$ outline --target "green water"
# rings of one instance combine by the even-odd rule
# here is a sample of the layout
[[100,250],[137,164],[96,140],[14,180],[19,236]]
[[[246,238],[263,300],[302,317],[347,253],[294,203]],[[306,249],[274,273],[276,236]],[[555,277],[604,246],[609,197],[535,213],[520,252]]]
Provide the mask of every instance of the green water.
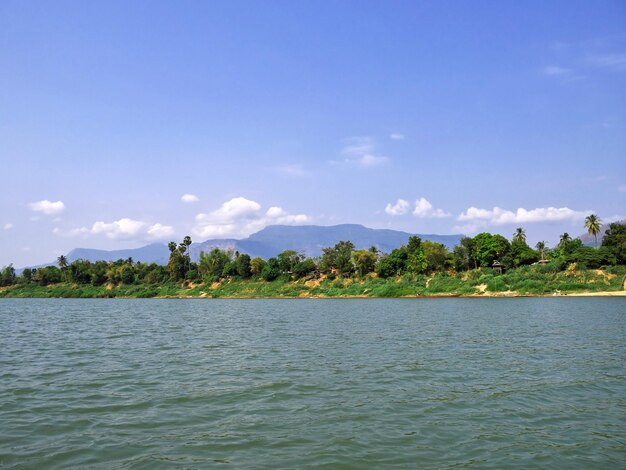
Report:
[[5,468],[422,468],[626,468],[626,298],[519,298],[511,299],[278,300],[0,300],[0,467]]

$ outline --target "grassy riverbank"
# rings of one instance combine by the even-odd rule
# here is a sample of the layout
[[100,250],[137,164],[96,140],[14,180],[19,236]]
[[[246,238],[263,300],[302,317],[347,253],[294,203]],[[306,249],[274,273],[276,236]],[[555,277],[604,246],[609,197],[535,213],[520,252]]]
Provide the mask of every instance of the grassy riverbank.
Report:
[[496,275],[490,270],[474,270],[455,275],[437,274],[433,276],[408,275],[385,279],[369,276],[362,279],[278,279],[273,281],[232,279],[210,284],[170,283],[160,285],[130,284],[96,286],[61,283],[41,286],[32,282],[1,288],[0,297],[11,298],[107,298],[120,297],[124,298],[181,297],[216,298],[248,298],[271,297],[301,298],[314,297],[404,297],[427,296],[496,296],[574,294],[603,294],[624,292],[624,281],[626,274],[626,266],[608,268],[604,270],[575,270],[552,272],[539,266],[529,266],[510,271],[501,275]]

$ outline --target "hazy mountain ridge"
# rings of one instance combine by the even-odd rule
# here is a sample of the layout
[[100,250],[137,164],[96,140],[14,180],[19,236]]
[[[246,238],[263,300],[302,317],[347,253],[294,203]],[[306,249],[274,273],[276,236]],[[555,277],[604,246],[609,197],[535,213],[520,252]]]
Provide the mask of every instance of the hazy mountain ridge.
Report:
[[[341,240],[349,240],[359,249],[374,246],[384,252],[388,252],[406,243],[412,234],[405,232],[386,229],[372,229],[356,224],[344,224],[333,226],[323,226],[309,225],[295,226],[277,225],[269,226],[241,240],[208,240],[191,246],[192,259],[197,259],[201,251],[207,252],[216,247],[227,248],[248,254],[252,257],[258,256],[265,259],[275,256],[285,250],[292,250],[303,253],[307,256],[312,257],[321,255],[323,248],[334,245]],[[446,235],[418,234],[422,239],[442,243],[450,249],[459,242],[461,235]]]
[[132,249],[110,250],[106,250],[83,248],[76,248],[70,251],[66,256],[69,263],[78,259],[83,259],[91,261],[96,261],[100,260],[107,261],[115,261],[121,259],[126,259],[131,258],[135,261],[139,261],[147,263],[167,264],[169,257],[169,251],[166,244],[158,243],[154,243],[141,247]]
[[[341,240],[349,240],[359,249],[375,246],[383,252],[388,252],[406,243],[412,234],[406,232],[387,229],[373,229],[357,224],[343,224],[334,226],[303,225],[299,226],[273,225],[265,228],[244,239],[212,239],[191,244],[190,249],[192,260],[197,261],[202,251],[207,252],[214,248],[227,249],[266,259],[275,256],[285,250],[293,250],[312,257],[321,255],[323,248],[334,245]],[[136,262],[167,264],[169,252],[166,244],[155,243],[133,249],[111,250],[77,248],[70,251],[66,256],[69,262],[82,259],[94,262],[99,260],[112,261],[131,258]],[[417,234],[423,239],[441,243],[451,249],[458,243],[462,235]],[[55,261],[40,266],[56,265]]]

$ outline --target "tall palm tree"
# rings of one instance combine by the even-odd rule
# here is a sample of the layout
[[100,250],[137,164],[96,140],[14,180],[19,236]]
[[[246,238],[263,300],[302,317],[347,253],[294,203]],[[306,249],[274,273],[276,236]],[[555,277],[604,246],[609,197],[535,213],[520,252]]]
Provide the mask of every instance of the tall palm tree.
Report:
[[62,255],[57,258],[57,263],[60,269],[62,270],[68,266],[68,262],[67,258],[63,255]]
[[566,232],[562,234],[559,241],[559,246],[562,247],[566,246],[568,243],[572,241],[571,236]]
[[601,220],[598,216],[594,214],[590,214],[590,215],[586,217],[584,227],[587,228],[589,234],[593,235],[595,240],[595,245],[597,248],[597,236],[600,232],[602,225]]
[[187,235],[188,236],[184,236],[183,243],[186,248],[186,269],[189,270],[191,265],[190,252],[190,248],[189,248],[192,243],[192,241],[191,237]]
[[520,227],[517,227],[512,239],[514,241],[523,242],[521,243],[526,243],[526,234],[524,229]]
[[540,253],[542,262],[544,259],[544,254],[546,247],[546,242],[544,241],[540,241],[536,244],[536,248]]
[[64,280],[68,280],[66,278],[66,270],[68,265],[68,261],[66,257],[62,255],[57,258],[57,263],[62,273]]

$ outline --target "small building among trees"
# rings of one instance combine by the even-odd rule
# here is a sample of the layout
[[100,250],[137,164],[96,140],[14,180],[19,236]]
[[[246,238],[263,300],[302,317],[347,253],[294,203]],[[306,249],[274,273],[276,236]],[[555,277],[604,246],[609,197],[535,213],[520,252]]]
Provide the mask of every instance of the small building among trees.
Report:
[[503,270],[503,266],[498,260],[494,260],[492,267],[495,274],[502,274]]

